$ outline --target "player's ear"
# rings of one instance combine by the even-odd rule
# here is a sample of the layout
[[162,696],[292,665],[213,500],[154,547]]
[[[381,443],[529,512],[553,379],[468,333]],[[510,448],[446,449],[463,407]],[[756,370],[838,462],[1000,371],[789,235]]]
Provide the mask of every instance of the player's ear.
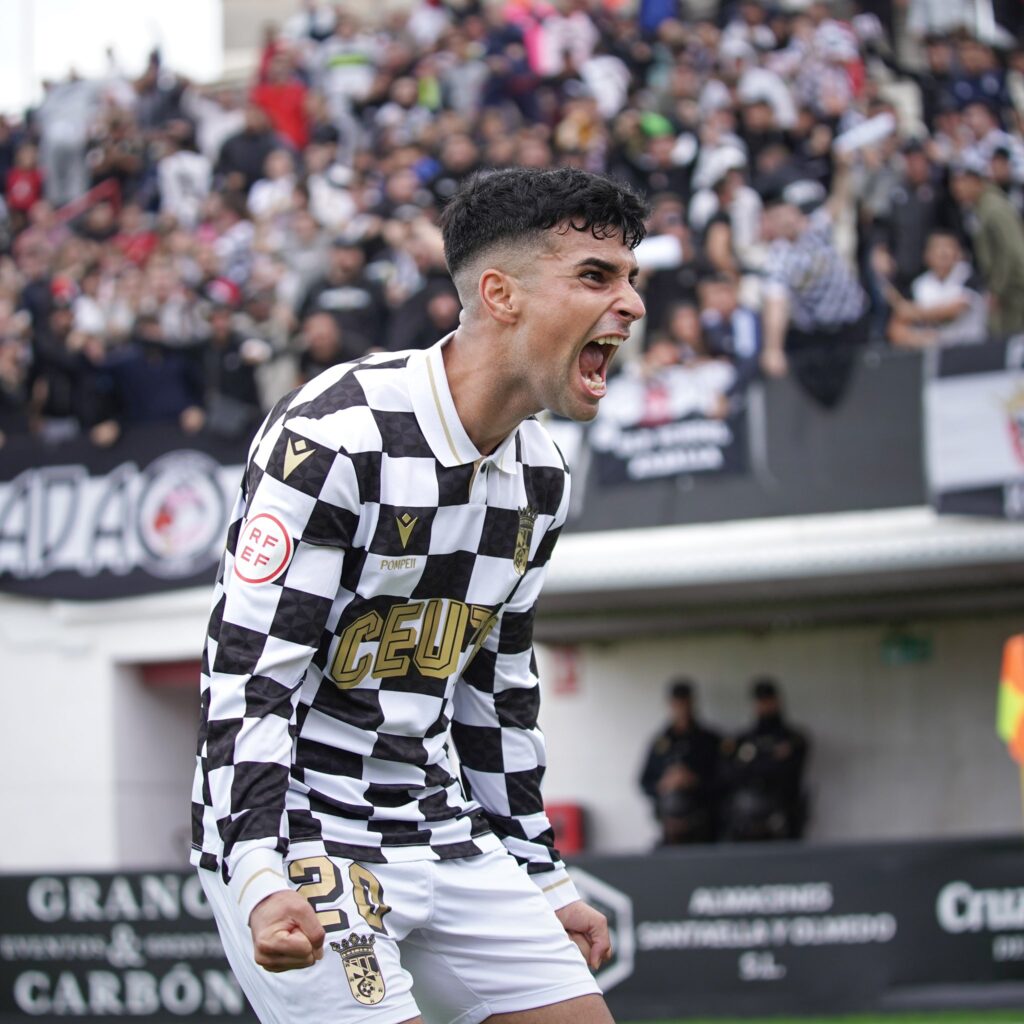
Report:
[[489,267],[481,275],[479,282],[479,296],[483,307],[491,317],[503,324],[513,324],[518,317],[519,301],[519,289],[518,282],[505,272]]

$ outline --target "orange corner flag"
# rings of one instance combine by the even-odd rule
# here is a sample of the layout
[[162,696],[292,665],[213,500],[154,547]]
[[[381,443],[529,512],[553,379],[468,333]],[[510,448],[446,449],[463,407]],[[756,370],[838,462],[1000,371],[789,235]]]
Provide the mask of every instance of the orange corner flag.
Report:
[[1024,634],[1012,636],[1005,644],[999,693],[997,717],[997,731],[1001,739],[1006,743],[1013,758],[1024,767]]

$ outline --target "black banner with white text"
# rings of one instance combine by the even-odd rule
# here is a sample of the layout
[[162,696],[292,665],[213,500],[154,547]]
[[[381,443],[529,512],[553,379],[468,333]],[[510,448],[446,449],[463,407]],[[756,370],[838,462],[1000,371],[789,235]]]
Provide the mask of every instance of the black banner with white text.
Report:
[[98,448],[84,439],[47,447],[32,438],[14,438],[0,452],[0,590],[36,597],[76,599],[120,598],[169,589],[212,583],[224,541],[228,514],[240,481],[245,454],[243,446],[203,435],[186,435],[174,426],[134,428],[109,449]]
[[[597,977],[618,1019],[651,1019],[701,1015],[784,1014],[1021,1005],[1024,1000],[1024,839],[836,846],[769,844],[665,849],[646,856],[578,856],[570,867],[582,896],[609,918],[616,955]],[[251,1012],[227,965],[197,877],[191,870],[141,873],[57,873],[0,877],[0,1024],[67,1017],[90,1022],[113,1016],[160,1022],[181,1018],[253,1020]],[[344,970],[340,959],[327,955],[314,970]]]
[[594,421],[587,426],[560,420],[548,425],[577,478],[586,477],[589,484],[600,489],[694,475],[712,477],[722,474],[741,474],[747,471],[747,420],[744,394],[729,395],[736,382],[736,369],[728,362],[711,360],[701,364],[669,367],[650,373],[625,371],[612,380]]
[[1024,999],[1024,840],[1003,841],[896,844],[833,847],[787,844],[661,850],[645,858],[581,857],[574,859],[574,877],[583,897],[597,904],[613,922],[617,958],[601,975],[610,1008],[621,1019],[701,1015],[829,1013],[985,1005],[1020,1005]]

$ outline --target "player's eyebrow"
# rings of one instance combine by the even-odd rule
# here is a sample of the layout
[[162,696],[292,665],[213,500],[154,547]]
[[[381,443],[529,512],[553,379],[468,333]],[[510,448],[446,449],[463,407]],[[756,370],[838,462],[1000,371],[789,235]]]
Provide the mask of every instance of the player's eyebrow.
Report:
[[[597,269],[614,276],[622,272],[622,265],[618,263],[606,260],[600,257],[588,256],[580,260],[574,265],[574,269],[592,268]],[[635,280],[639,272],[638,268],[635,264],[629,268],[628,277],[631,283]]]

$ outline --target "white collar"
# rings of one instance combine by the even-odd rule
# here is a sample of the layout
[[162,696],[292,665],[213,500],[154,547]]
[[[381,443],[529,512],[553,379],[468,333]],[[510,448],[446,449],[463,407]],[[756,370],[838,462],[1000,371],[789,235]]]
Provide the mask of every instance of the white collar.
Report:
[[502,472],[515,473],[517,464],[515,439],[518,432],[518,426],[504,439],[490,456],[483,456],[469,437],[459,417],[450,390],[445,369],[442,349],[454,336],[454,331],[427,350],[413,352],[408,360],[409,388],[414,412],[420,427],[437,460],[447,468],[468,464],[482,460],[493,463]]

